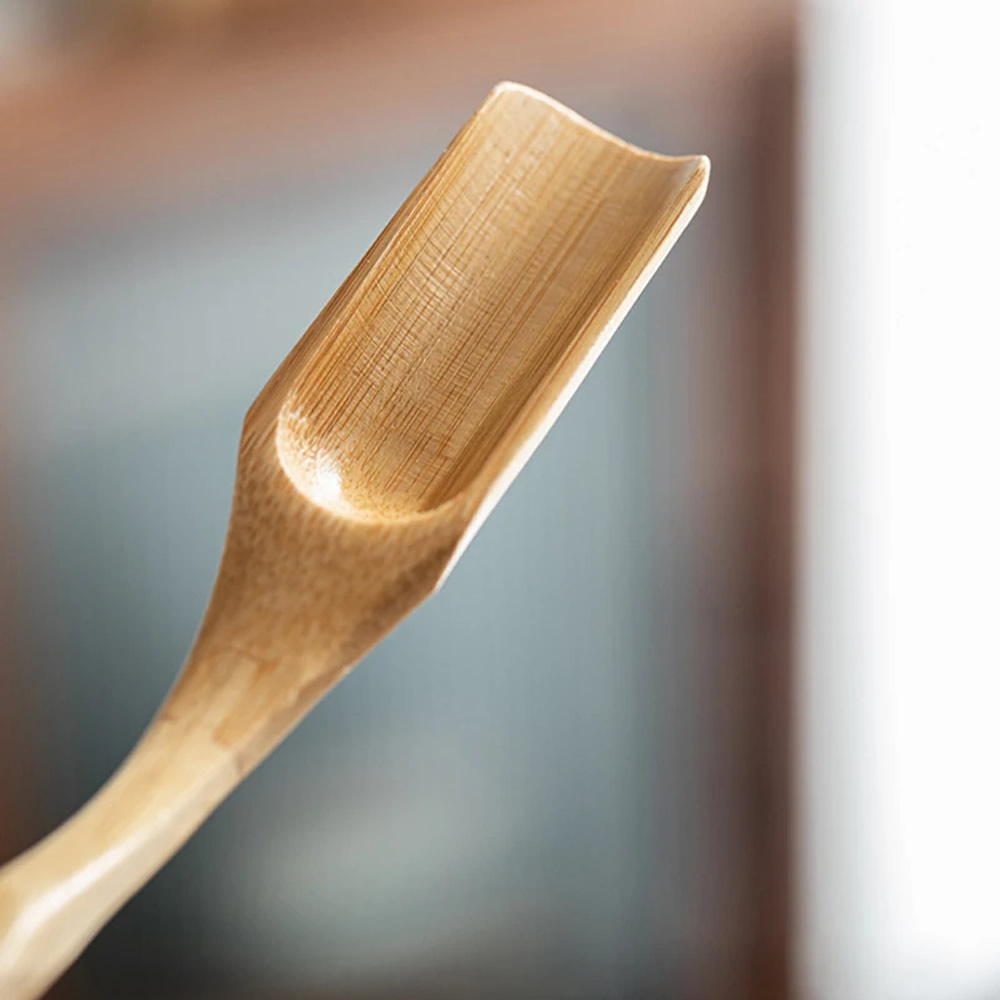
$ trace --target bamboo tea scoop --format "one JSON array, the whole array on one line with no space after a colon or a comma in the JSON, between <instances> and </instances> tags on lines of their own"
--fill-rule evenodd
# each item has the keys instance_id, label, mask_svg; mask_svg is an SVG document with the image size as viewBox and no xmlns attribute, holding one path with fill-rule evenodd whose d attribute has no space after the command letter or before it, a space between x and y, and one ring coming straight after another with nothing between
<instances>
[{"instance_id":1,"label":"bamboo tea scoop","mask_svg":"<svg viewBox=\"0 0 1000 1000\"><path fill-rule=\"evenodd\" d=\"M705 157L664 158L626 144L541 94L515 84L496 87L427 174L268 383L247 414L242 435L230 525L217 581L187 663L157 716L123 766L88 804L41 843L0 870L0 998L35 998L69 965L110 917L175 853L220 802L359 658L441 584L460 553L553 422L700 203L708 180Z\"/></svg>"}]
</instances>

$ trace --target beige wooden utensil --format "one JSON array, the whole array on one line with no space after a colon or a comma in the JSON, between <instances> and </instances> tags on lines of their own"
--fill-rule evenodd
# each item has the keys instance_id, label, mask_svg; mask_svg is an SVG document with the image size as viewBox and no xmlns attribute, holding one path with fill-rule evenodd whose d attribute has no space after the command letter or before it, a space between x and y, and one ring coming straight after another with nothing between
<instances>
[{"instance_id":1,"label":"beige wooden utensil","mask_svg":"<svg viewBox=\"0 0 1000 1000\"><path fill-rule=\"evenodd\" d=\"M217 581L200 631L180 677L136 749L95 798L54 833L0 871L0 998L20 1000L37 996L70 964L113 913L167 861L233 788L364 653L441 584L462 550L548 429L700 203L709 177L705 157L664 158L627 145L539 93L504 83L494 90L418 186L253 403L244 422L230 525Z\"/></svg>"}]
</instances>

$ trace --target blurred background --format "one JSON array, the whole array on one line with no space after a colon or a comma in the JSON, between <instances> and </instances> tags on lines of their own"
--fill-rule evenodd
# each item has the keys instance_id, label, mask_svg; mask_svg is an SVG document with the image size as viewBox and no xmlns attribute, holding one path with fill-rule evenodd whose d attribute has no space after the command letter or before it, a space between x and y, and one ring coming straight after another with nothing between
<instances>
[{"instance_id":1,"label":"blurred background","mask_svg":"<svg viewBox=\"0 0 1000 1000\"><path fill-rule=\"evenodd\" d=\"M995 4L844 0L183 0L0 0L0 862L29 846L92 795L134 743L173 679L199 622L222 546L241 419L251 399L470 112L498 79L528 82L641 146L713 157L712 185L703 208L561 419L482 530L444 589L383 642L114 920L50 995L71 1000L98 998L573 998L577 1000L988 1000L1000 997L1000 720L998 398L997 246Z\"/></svg>"}]
</instances>

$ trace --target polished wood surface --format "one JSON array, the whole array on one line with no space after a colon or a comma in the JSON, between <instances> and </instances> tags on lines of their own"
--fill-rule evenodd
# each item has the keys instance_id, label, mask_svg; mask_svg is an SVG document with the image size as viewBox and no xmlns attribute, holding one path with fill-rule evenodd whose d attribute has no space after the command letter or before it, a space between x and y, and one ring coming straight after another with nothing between
<instances>
[{"instance_id":1,"label":"polished wood surface","mask_svg":"<svg viewBox=\"0 0 1000 1000\"><path fill-rule=\"evenodd\" d=\"M75 958L106 920L182 845L216 805L365 652L436 588L560 411L701 202L709 175L705 157L661 157L625 144L535 91L505 83L496 88L425 177L257 398L245 421L228 537L216 585L188 663L152 726L116 776L80 813L36 847L0 871L0 992L13 1000L35 997Z\"/></svg>"}]
</instances>

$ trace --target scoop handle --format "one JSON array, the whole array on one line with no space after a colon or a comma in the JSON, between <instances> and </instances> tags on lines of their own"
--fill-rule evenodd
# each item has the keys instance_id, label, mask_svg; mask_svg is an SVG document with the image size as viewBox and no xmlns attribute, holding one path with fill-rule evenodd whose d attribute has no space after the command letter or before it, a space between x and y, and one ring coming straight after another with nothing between
<instances>
[{"instance_id":1,"label":"scoop handle","mask_svg":"<svg viewBox=\"0 0 1000 1000\"><path fill-rule=\"evenodd\" d=\"M96 795L53 833L0 869L0 996L5 1000L35 1000L75 961L107 921L170 859L252 767L264 757L304 713L309 704L290 693L274 711L274 693L260 678L273 674L241 652L230 650L204 657L192 657L161 710L129 757Z\"/></svg>"},{"instance_id":2,"label":"scoop handle","mask_svg":"<svg viewBox=\"0 0 1000 1000\"><path fill-rule=\"evenodd\" d=\"M178 738L176 727L162 718L157 720L114 776L83 808L44 840L0 869L0 996L13 1000L31 1000L41 994L76 958L115 912L178 850L237 781L232 757L201 741L196 744Z\"/></svg>"}]
</instances>

